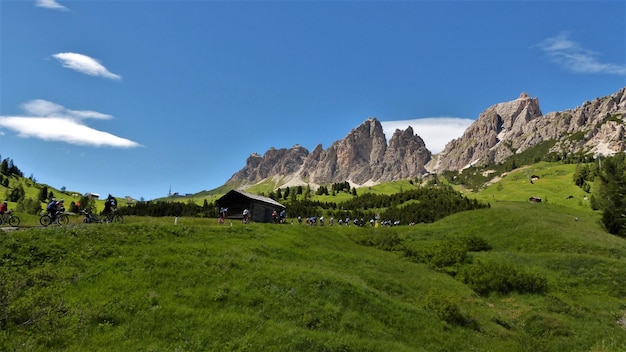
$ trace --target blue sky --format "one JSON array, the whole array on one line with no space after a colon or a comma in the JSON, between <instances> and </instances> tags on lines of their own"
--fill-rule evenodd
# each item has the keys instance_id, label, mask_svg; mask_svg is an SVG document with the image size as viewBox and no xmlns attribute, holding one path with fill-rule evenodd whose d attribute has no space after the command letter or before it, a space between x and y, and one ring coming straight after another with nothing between
<instances>
[{"instance_id":1,"label":"blue sky","mask_svg":"<svg viewBox=\"0 0 626 352\"><path fill-rule=\"evenodd\" d=\"M438 152L491 104L516 99L522 91L538 98L543 113L581 106L584 101L614 93L626 85L626 3L622 1L254 1L1 1L0 6L0 156L12 158L24 173L57 188L149 199L165 196L169 189L183 194L216 188L242 167L251 152L262 154L271 147L289 148L298 143L311 150L321 142L325 149L371 116L382 121L389 138L395 128L411 125L433 152Z\"/></svg>"}]
</instances>

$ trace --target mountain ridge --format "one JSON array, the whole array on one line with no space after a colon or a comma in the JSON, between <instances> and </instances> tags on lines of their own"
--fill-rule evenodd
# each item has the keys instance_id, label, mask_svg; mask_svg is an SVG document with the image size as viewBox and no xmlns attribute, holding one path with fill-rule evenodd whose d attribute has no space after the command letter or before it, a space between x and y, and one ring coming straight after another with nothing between
<instances>
[{"instance_id":1,"label":"mountain ridge","mask_svg":"<svg viewBox=\"0 0 626 352\"><path fill-rule=\"evenodd\" d=\"M271 148L262 155L253 152L246 161L246 165L229 179L226 184L245 188L273 178L277 187L308 184L313 186L346 181L357 187L410 178L451 170L455 172L476 164L501 163L507 158L545 141L556 140L550 151L560 153L585 153L597 155L611 155L626 150L626 130L623 117L626 112L626 86L611 95L584 102L581 106L558 112L542 113L538 97L532 98L526 93L521 93L518 98L510 101L497 103L485 109L460 137L449 141L442 152L433 155L421 137L415 133L411 126L404 130L396 129L388 143L379 120L371 117L353 129L342 139L336 141L325 150L320 143L311 152L297 144L290 148Z\"/></svg>"}]
</instances>

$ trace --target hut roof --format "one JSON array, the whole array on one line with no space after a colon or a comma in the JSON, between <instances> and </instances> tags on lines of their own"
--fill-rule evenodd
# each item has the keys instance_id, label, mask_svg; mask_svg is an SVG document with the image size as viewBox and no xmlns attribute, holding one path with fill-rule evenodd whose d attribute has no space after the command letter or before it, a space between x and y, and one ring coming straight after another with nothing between
<instances>
[{"instance_id":1,"label":"hut roof","mask_svg":"<svg viewBox=\"0 0 626 352\"><path fill-rule=\"evenodd\" d=\"M252 199L258 201L265 203L281 208L286 208L285 206L270 198L252 194L245 192L241 190L235 190L233 189L217 200L218 205L224 200L238 195Z\"/></svg>"}]
</instances>

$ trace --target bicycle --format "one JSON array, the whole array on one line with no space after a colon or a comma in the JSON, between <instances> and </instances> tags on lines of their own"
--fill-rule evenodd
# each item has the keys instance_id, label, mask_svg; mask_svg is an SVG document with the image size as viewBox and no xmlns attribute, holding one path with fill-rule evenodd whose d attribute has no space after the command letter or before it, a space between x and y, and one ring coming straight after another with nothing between
<instances>
[{"instance_id":1,"label":"bicycle","mask_svg":"<svg viewBox=\"0 0 626 352\"><path fill-rule=\"evenodd\" d=\"M96 215L84 209L80 211L82 212L81 213L85 215L85 217L83 221L85 223L100 223L101 221Z\"/></svg>"},{"instance_id":2,"label":"bicycle","mask_svg":"<svg viewBox=\"0 0 626 352\"><path fill-rule=\"evenodd\" d=\"M20 223L20 218L14 215L13 214L13 210L9 210L4 214L6 214L2 221L2 224L6 224L7 222L10 226L14 227L18 227Z\"/></svg>"},{"instance_id":3,"label":"bicycle","mask_svg":"<svg viewBox=\"0 0 626 352\"><path fill-rule=\"evenodd\" d=\"M55 223L60 226L62 225L66 225L69 223L69 219L68 215L63 212L59 211L53 216L49 214L45 214L40 217L40 224L45 227L53 223Z\"/></svg>"},{"instance_id":4,"label":"bicycle","mask_svg":"<svg viewBox=\"0 0 626 352\"><path fill-rule=\"evenodd\" d=\"M108 223L123 223L123 218L119 213L119 209L115 208L110 213L106 215L105 222Z\"/></svg>"}]
</instances>

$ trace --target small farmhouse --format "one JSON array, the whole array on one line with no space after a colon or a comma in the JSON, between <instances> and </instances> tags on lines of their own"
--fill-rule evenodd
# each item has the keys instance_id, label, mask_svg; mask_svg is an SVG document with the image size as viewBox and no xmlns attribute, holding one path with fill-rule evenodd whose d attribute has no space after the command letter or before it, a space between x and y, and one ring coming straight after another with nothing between
<instances>
[{"instance_id":1,"label":"small farmhouse","mask_svg":"<svg viewBox=\"0 0 626 352\"><path fill-rule=\"evenodd\" d=\"M227 217L234 219L243 219L243 210L247 208L251 214L251 220L257 222L272 222L272 212L275 211L279 212L287 207L270 198L251 194L240 190L231 190L216 201L216 205L221 208L223 207L228 208Z\"/></svg>"}]
</instances>

